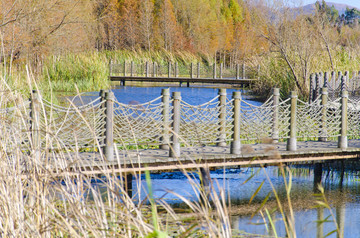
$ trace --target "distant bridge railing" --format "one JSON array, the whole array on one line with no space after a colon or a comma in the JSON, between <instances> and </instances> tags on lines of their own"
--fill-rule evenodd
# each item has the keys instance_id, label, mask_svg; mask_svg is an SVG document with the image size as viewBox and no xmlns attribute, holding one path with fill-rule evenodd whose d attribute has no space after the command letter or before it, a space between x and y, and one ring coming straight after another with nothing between
<instances>
[{"instance_id":1,"label":"distant bridge railing","mask_svg":"<svg viewBox=\"0 0 360 238\"><path fill-rule=\"evenodd\" d=\"M131 78L132 77L164 78L216 78L223 79L221 78L242 79L257 79L260 74L260 66L253 67L245 64L231 64L230 66L226 66L222 63L219 64L207 65L199 63L181 64L169 62L165 63L150 62L136 63L133 61L129 62L115 63L111 61L109 67L109 71L110 77L114 77L119 76Z\"/></svg>"},{"instance_id":2,"label":"distant bridge railing","mask_svg":"<svg viewBox=\"0 0 360 238\"><path fill-rule=\"evenodd\" d=\"M161 96L151 101L140 104L132 103L126 104L118 102L111 91L101 91L100 95L92 101L80 106L71 101L68 106L58 106L44 99L35 90L31 95L30 102L0 110L2 135L0 139L6 140L6 151L21 147L21 150L32 151L44 148L52 151L57 150L69 149L75 151L100 148L109 160L114 159L114 146L128 149L135 148L160 148L169 150L170 156L181 156L181 147L186 146L212 145L223 146L231 144L231 153L236 154L241 153L241 144L268 141L275 143L280 140L288 142L288 150L292 151L296 150L296 140L339 140L339 148L347 148L347 138L360 139L360 103L348 97L348 91L342 91L341 97L331 100L328 96L328 88L323 88L320 95L310 103L299 100L293 91L291 97L285 100L280 99L279 89L274 89L274 93L266 102L259 106L252 105L242 98L240 92L234 92L231 99L227 95L225 89L219 89L219 95L208 102L200 105L193 105L187 102L183 101L179 92L173 92L172 98L168 89L163 89ZM13 135L11 139L4 135Z\"/></svg>"},{"instance_id":3,"label":"distant bridge railing","mask_svg":"<svg viewBox=\"0 0 360 238\"><path fill-rule=\"evenodd\" d=\"M341 96L341 91L347 90L350 98L355 99L360 99L360 71L353 71L350 76L350 71L345 71L344 75L341 71L337 72L333 71L331 73L327 72L323 72L315 73L311 74L310 78L310 82L309 101L313 101L319 96L321 92L321 88L324 87L328 88L329 97L332 101Z\"/></svg>"}]
</instances>

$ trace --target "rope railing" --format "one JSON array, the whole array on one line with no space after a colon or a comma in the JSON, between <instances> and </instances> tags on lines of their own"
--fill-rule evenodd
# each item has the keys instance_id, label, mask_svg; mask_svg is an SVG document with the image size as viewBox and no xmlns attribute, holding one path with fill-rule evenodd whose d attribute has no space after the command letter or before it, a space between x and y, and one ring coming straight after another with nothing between
<instances>
[{"instance_id":1,"label":"rope railing","mask_svg":"<svg viewBox=\"0 0 360 238\"><path fill-rule=\"evenodd\" d=\"M10 108L0 109L0 128L3 132L12 134L17 133L21 139L10 140L5 143L7 151L19 146L24 150L35 150L39 148L46 148L50 150L70 149L75 150L92 148L96 151L103 150L109 161L113 159L113 148L115 144L123 148L130 149L134 146L146 149L159 148L173 150L172 155L180 155L180 147L209 145L226 146L230 143L234 144L232 148L233 153L239 153L241 143L258 143L267 138L273 139L273 143L280 141L291 141L288 150L296 150L296 140L315 140L324 141L339 138L339 148L347 148L347 138L360 139L360 102L349 97L347 91L342 91L341 98L329 100L328 88L323 88L315 100L310 102L305 102L297 98L296 92L292 92L291 98L282 101L279 96L279 90L274 90L274 94L263 104L256 106L243 99L240 93L236 94L231 98L227 95L225 89L221 89L218 96L200 105L193 105L181 99L181 94L177 93L170 97L169 89L164 89L161 96L144 103L131 102L127 105L116 100L112 92L103 93L98 97L88 103L77 106L72 100L67 107L56 105L40 97L36 92L32 93L30 104L23 103Z\"/></svg>"}]
</instances>

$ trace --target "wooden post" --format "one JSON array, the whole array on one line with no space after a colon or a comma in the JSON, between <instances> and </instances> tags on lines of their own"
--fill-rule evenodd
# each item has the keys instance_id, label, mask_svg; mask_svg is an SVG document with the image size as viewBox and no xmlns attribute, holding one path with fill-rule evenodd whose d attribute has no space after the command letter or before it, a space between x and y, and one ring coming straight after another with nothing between
<instances>
[{"instance_id":1,"label":"wooden post","mask_svg":"<svg viewBox=\"0 0 360 238\"><path fill-rule=\"evenodd\" d=\"M291 94L291 107L290 122L290 126L289 137L287 141L287 151L296 151L297 149L296 126L296 121L297 95L296 91L292 91Z\"/></svg>"},{"instance_id":2,"label":"wooden post","mask_svg":"<svg viewBox=\"0 0 360 238\"><path fill-rule=\"evenodd\" d=\"M314 88L315 84L315 75L313 72L310 76L310 88L309 99L309 103L311 103L314 99L315 92Z\"/></svg>"},{"instance_id":3,"label":"wooden post","mask_svg":"<svg viewBox=\"0 0 360 238\"><path fill-rule=\"evenodd\" d=\"M155 77L156 75L156 62L153 62L153 70L152 71L153 75L151 76Z\"/></svg>"},{"instance_id":4,"label":"wooden post","mask_svg":"<svg viewBox=\"0 0 360 238\"><path fill-rule=\"evenodd\" d=\"M114 161L114 147L113 130L114 132L113 123L113 111L115 98L113 92L109 91L111 92L105 92L105 101L106 99L105 106L105 117L106 115L105 124L105 141L103 149L103 152L107 161Z\"/></svg>"},{"instance_id":5,"label":"wooden post","mask_svg":"<svg viewBox=\"0 0 360 238\"><path fill-rule=\"evenodd\" d=\"M163 120L163 128L161 144L160 148L165 150L169 150L170 140L170 129L169 131L170 123L170 117L169 119L170 113L170 89L168 88L166 89L162 89L162 100L163 108L162 112Z\"/></svg>"},{"instance_id":6,"label":"wooden post","mask_svg":"<svg viewBox=\"0 0 360 238\"><path fill-rule=\"evenodd\" d=\"M214 63L213 66L213 78L216 79L216 63Z\"/></svg>"},{"instance_id":7,"label":"wooden post","mask_svg":"<svg viewBox=\"0 0 360 238\"><path fill-rule=\"evenodd\" d=\"M109 62L109 75L112 76L112 58Z\"/></svg>"},{"instance_id":8,"label":"wooden post","mask_svg":"<svg viewBox=\"0 0 360 238\"><path fill-rule=\"evenodd\" d=\"M351 85L349 83L349 71L345 71L345 82L346 86L347 86Z\"/></svg>"},{"instance_id":9,"label":"wooden post","mask_svg":"<svg viewBox=\"0 0 360 238\"><path fill-rule=\"evenodd\" d=\"M246 77L246 73L245 64L242 64L242 79L245 79Z\"/></svg>"},{"instance_id":10,"label":"wooden post","mask_svg":"<svg viewBox=\"0 0 360 238\"><path fill-rule=\"evenodd\" d=\"M197 78L200 78L200 62L198 62L197 65Z\"/></svg>"},{"instance_id":11,"label":"wooden post","mask_svg":"<svg viewBox=\"0 0 360 238\"><path fill-rule=\"evenodd\" d=\"M41 144L40 135L40 97L37 91L33 89L31 96L30 109L31 107L30 116L30 122L31 142L32 154L38 159L40 159L40 148Z\"/></svg>"},{"instance_id":12,"label":"wooden post","mask_svg":"<svg viewBox=\"0 0 360 238\"><path fill-rule=\"evenodd\" d=\"M346 89L346 76L341 76L341 91L345 91Z\"/></svg>"},{"instance_id":13,"label":"wooden post","mask_svg":"<svg viewBox=\"0 0 360 238\"><path fill-rule=\"evenodd\" d=\"M320 73L316 73L315 87L315 91L313 101L314 101L318 98L320 91Z\"/></svg>"},{"instance_id":14,"label":"wooden post","mask_svg":"<svg viewBox=\"0 0 360 238\"><path fill-rule=\"evenodd\" d=\"M239 64L236 64L236 79L239 79L240 75L239 77L240 69Z\"/></svg>"},{"instance_id":15,"label":"wooden post","mask_svg":"<svg viewBox=\"0 0 360 238\"><path fill-rule=\"evenodd\" d=\"M219 89L218 96L219 94L219 136L217 144L217 146L221 146L222 147L226 146L226 100L227 96L226 89Z\"/></svg>"},{"instance_id":16,"label":"wooden post","mask_svg":"<svg viewBox=\"0 0 360 238\"><path fill-rule=\"evenodd\" d=\"M325 87L323 87L321 91L322 91L321 94L322 95L321 100L321 104L322 108L321 112L320 131L320 135L318 139L318 141L323 141L323 142L327 141L327 111L328 93L328 89Z\"/></svg>"},{"instance_id":17,"label":"wooden post","mask_svg":"<svg viewBox=\"0 0 360 238\"><path fill-rule=\"evenodd\" d=\"M173 92L172 96L173 100L173 106L172 131L173 129L172 136L172 142L171 147L169 151L169 156L172 157L179 157L181 153L180 148L180 142L179 138L180 128L180 109L181 93L179 92Z\"/></svg>"},{"instance_id":18,"label":"wooden post","mask_svg":"<svg viewBox=\"0 0 360 238\"><path fill-rule=\"evenodd\" d=\"M149 77L149 65L148 61L146 61L145 68L145 77Z\"/></svg>"},{"instance_id":19,"label":"wooden post","mask_svg":"<svg viewBox=\"0 0 360 238\"><path fill-rule=\"evenodd\" d=\"M272 137L273 143L278 143L279 137L279 109L280 93L280 89L278 88L274 88L273 91L273 120Z\"/></svg>"},{"instance_id":20,"label":"wooden post","mask_svg":"<svg viewBox=\"0 0 360 238\"><path fill-rule=\"evenodd\" d=\"M331 82L328 84L330 84L332 89L335 89L336 81L335 83L336 79L336 73L337 72L333 71L331 73Z\"/></svg>"},{"instance_id":21,"label":"wooden post","mask_svg":"<svg viewBox=\"0 0 360 238\"><path fill-rule=\"evenodd\" d=\"M171 62L168 62L168 78L171 78Z\"/></svg>"},{"instance_id":22,"label":"wooden post","mask_svg":"<svg viewBox=\"0 0 360 238\"><path fill-rule=\"evenodd\" d=\"M193 78L193 63L191 63L190 68L190 78Z\"/></svg>"},{"instance_id":23,"label":"wooden post","mask_svg":"<svg viewBox=\"0 0 360 238\"><path fill-rule=\"evenodd\" d=\"M241 93L239 92L233 92L232 98L234 99L233 104L233 129L232 140L230 148L230 153L233 154L237 154L235 155L241 154L241 150L240 131L240 109Z\"/></svg>"},{"instance_id":24,"label":"wooden post","mask_svg":"<svg viewBox=\"0 0 360 238\"><path fill-rule=\"evenodd\" d=\"M124 190L128 195L131 199L133 194L133 192L132 194L133 190L132 183L133 175L130 173L125 173L124 176L125 181L124 182L123 187L124 185Z\"/></svg>"},{"instance_id":25,"label":"wooden post","mask_svg":"<svg viewBox=\"0 0 360 238\"><path fill-rule=\"evenodd\" d=\"M201 189L200 196L200 200L204 205L209 201L210 189L210 180L211 180L210 176L210 172L208 168L201 167L200 170L200 181Z\"/></svg>"},{"instance_id":26,"label":"wooden post","mask_svg":"<svg viewBox=\"0 0 360 238\"><path fill-rule=\"evenodd\" d=\"M175 66L174 75L176 79L178 75L178 64L179 63L175 62Z\"/></svg>"},{"instance_id":27,"label":"wooden post","mask_svg":"<svg viewBox=\"0 0 360 238\"><path fill-rule=\"evenodd\" d=\"M219 78L222 79L223 77L223 63L221 63L220 66L220 74Z\"/></svg>"},{"instance_id":28,"label":"wooden post","mask_svg":"<svg viewBox=\"0 0 360 238\"><path fill-rule=\"evenodd\" d=\"M131 61L130 75L132 78L134 75L134 63L135 62Z\"/></svg>"},{"instance_id":29,"label":"wooden post","mask_svg":"<svg viewBox=\"0 0 360 238\"><path fill-rule=\"evenodd\" d=\"M123 71L124 69L123 76L125 77L126 76L126 72L127 68L126 65L126 61L124 61L124 66Z\"/></svg>"},{"instance_id":30,"label":"wooden post","mask_svg":"<svg viewBox=\"0 0 360 238\"><path fill-rule=\"evenodd\" d=\"M326 88L328 87L329 79L329 73L327 72L325 72L324 75L323 87Z\"/></svg>"},{"instance_id":31,"label":"wooden post","mask_svg":"<svg viewBox=\"0 0 360 238\"><path fill-rule=\"evenodd\" d=\"M341 126L340 135L338 139L338 148L345 149L348 147L347 129L348 114L347 116L348 106L348 92L346 91L342 91L341 106Z\"/></svg>"}]
</instances>

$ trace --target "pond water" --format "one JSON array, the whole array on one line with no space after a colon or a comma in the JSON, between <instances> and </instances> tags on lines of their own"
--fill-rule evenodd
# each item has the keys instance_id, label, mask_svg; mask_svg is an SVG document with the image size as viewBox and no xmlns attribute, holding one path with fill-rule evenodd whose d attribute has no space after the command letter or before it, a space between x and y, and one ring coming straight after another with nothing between
<instances>
[{"instance_id":1,"label":"pond water","mask_svg":"<svg viewBox=\"0 0 360 238\"><path fill-rule=\"evenodd\" d=\"M344 233L344 237L360 237L360 180L359 176L360 166L346 163L344 169L339 169L338 163L323 165L322 184L331 209L323 208L316 208L317 201L323 201L313 195L318 192L314 186L314 170L312 166L306 167L291 167L292 176L291 203L295 218L295 229L298 237L322 237L336 229L334 218L338 222L340 231ZM254 234L267 235L275 235L285 237L286 233L281 214L277 211L273 212L270 216L274 222L275 230L264 224L264 219L267 224L269 219L265 216L256 215L252 218L252 213L255 212L267 195L271 194L267 203L269 211L278 207L273 194L272 184L280 198L282 204L286 207L287 202L284 178L277 167L268 167L264 169L254 168L237 168L211 171L211 176L214 186L214 191L218 193L222 189L231 200L232 222L232 227ZM151 174L154 196L159 199L163 199L175 206L181 206L182 201L173 192L193 201L199 199L194 184L198 186L199 180L196 172L192 174L193 180L189 179L180 172ZM160 96L162 87L126 87L113 89L115 96L119 102L126 103L133 101L144 103ZM181 92L183 100L194 105L205 103L218 95L218 89L202 87L171 87L170 92L176 91ZM141 189L140 199L144 199L146 195L146 184L144 176L137 180L133 180L133 190ZM262 187L251 203L248 202L263 182ZM261 102L248 99L248 102L254 105L261 105ZM232 93L236 89L227 89L228 98L231 98ZM326 219L330 222L318 223L315 221ZM328 237L338 237L336 232ZM289 176L285 175L285 179L289 181ZM252 179L244 183L252 175ZM134 199L140 198L135 195ZM91 96L99 95L95 93Z\"/></svg>"},{"instance_id":2,"label":"pond water","mask_svg":"<svg viewBox=\"0 0 360 238\"><path fill-rule=\"evenodd\" d=\"M359 237L360 231L360 183L359 172L355 170L345 170L341 180L341 171L331 164L325 164L323 169L322 178L322 184L327 201L331 209L316 207L318 201L325 201L320 197L313 196L320 193L314 185L314 171L312 167L290 167L292 177L291 202L295 220L295 228L297 237L322 237L336 229L335 219L338 223L340 231L344 233L344 237ZM286 231L272 188L272 184L280 198L281 204L286 209L288 203L284 179L278 167L268 167L263 169L259 168L244 168L219 170L211 171L210 176L214 185L213 189L217 194L221 190L225 192L225 198L231 198L231 220L233 228L254 234L267 235L275 235L269 224L269 220L263 211L265 218L257 214L252 219L252 215L258 209L265 198L270 193L270 197L266 204L269 212L276 209L270 216L274 223L276 234L281 237L286 237ZM176 207L182 207L183 202L178 195L195 202L199 199L196 187L200 183L196 172L189 175L194 179L189 179L180 172L151 174L152 187L155 198L164 200L168 203L172 203ZM143 175L139 182L133 181L134 192L141 186L141 199L145 199L146 182ZM249 200L263 182L263 186L249 205ZM328 222L318 223L316 221L327 219ZM328 237L337 237L336 232ZM245 180L254 175L246 184ZM289 179L288 173L285 178L288 183ZM264 218L267 224L264 226ZM139 198L135 195L134 199Z\"/></svg>"}]
</instances>

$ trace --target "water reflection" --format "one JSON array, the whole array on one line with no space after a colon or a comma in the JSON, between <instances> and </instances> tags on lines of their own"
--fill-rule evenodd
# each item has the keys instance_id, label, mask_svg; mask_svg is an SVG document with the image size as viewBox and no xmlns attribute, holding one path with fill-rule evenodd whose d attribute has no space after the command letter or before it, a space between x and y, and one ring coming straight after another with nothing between
<instances>
[{"instance_id":1,"label":"water reflection","mask_svg":"<svg viewBox=\"0 0 360 238\"><path fill-rule=\"evenodd\" d=\"M317 164L309 166L291 166L290 170L293 176L292 182L291 199L292 208L295 215L295 229L298 237L323 237L330 233L338 228L341 233L334 232L328 237L357 237L360 232L360 193L358 184L359 178L359 171L345 168L347 167L355 168L355 162L344 163L338 162L327 164ZM273 184L279 196L286 215L289 210L283 178L277 167L269 167L264 169L254 168L242 168L211 171L210 176L216 182L215 190L225 189L227 196L231 198L232 227L249 233L273 236L276 235L284 237L286 233L283 218L278 211L278 206L275 196L271 196L266 205L271 219L274 223L274 228L270 225L268 216L263 211L263 216L257 215L251 219L252 214L258 209L266 196L272 189L269 181ZM180 173L151 174L155 197L174 204L181 202L174 194L166 193L169 189L191 200L198 200L198 194L192 188L191 182ZM315 193L319 193L318 187L320 183L324 188L327 201L331 211L323 206L316 206L318 201L323 201L321 197L314 196ZM263 181L265 181L260 191L249 205L249 200ZM199 182L197 173L193 173L194 181ZM243 184L251 175L255 176L248 182ZM143 179L139 186L146 187ZM133 184L135 191L137 185ZM265 176L269 175L269 180ZM145 196L145 191L141 193Z\"/></svg>"}]
</instances>

